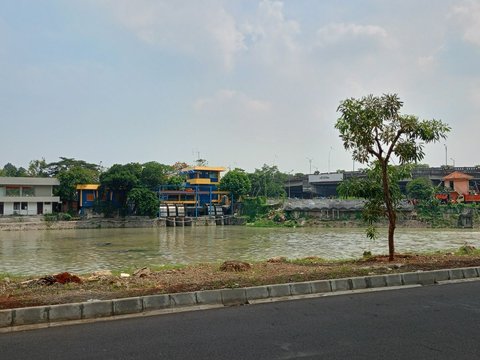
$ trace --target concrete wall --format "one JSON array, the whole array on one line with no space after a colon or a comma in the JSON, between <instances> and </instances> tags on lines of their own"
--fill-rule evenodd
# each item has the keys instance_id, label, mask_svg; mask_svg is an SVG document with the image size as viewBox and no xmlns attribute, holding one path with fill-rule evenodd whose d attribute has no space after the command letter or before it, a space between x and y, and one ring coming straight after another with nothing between
<instances>
[{"instance_id":1,"label":"concrete wall","mask_svg":"<svg viewBox=\"0 0 480 360\"><path fill-rule=\"evenodd\" d=\"M35 196L52 196L52 186L34 186Z\"/></svg>"},{"instance_id":2,"label":"concrete wall","mask_svg":"<svg viewBox=\"0 0 480 360\"><path fill-rule=\"evenodd\" d=\"M20 202L20 209L18 210L14 210L14 202L4 202L4 215L12 215L16 214L21 215L37 215L37 202L28 201L27 204L27 209L22 211L21 204ZM43 214L53 213L52 212L52 204L51 202L49 203L43 203ZM22 201L25 202L27 201Z\"/></svg>"}]
</instances>

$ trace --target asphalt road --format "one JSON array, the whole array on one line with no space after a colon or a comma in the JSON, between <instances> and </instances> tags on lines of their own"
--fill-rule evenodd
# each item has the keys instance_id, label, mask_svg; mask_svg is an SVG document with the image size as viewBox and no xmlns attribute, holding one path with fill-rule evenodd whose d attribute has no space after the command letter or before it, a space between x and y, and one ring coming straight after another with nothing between
<instances>
[{"instance_id":1,"label":"asphalt road","mask_svg":"<svg viewBox=\"0 0 480 360\"><path fill-rule=\"evenodd\" d=\"M60 327L4 334L0 334L0 359L230 359L476 359L480 359L480 281L473 282L328 297L191 312Z\"/></svg>"}]
</instances>

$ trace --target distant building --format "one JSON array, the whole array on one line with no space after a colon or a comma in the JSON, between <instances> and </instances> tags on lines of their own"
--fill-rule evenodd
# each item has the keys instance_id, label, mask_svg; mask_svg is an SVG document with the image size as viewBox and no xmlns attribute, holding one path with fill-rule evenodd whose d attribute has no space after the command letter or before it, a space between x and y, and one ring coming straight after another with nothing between
<instances>
[{"instance_id":1,"label":"distant building","mask_svg":"<svg viewBox=\"0 0 480 360\"><path fill-rule=\"evenodd\" d=\"M59 185L58 179L54 178L15 177L0 177L0 215L36 215L52 213L60 201L59 196L53 196L53 187Z\"/></svg>"},{"instance_id":2,"label":"distant building","mask_svg":"<svg viewBox=\"0 0 480 360\"><path fill-rule=\"evenodd\" d=\"M207 205L226 205L228 201L227 196L229 192L219 191L219 186L221 177L221 173L227 169L223 167L199 166L191 166L181 170L179 173L186 176L186 181L182 186L174 185L165 185L160 187L159 194L160 203L169 204L184 205L187 209L187 213L197 215L202 213L206 209Z\"/></svg>"},{"instance_id":3,"label":"distant building","mask_svg":"<svg viewBox=\"0 0 480 360\"><path fill-rule=\"evenodd\" d=\"M284 187L289 198L302 198L304 199L338 197L337 188L342 181L355 177L360 178L365 176L365 172L361 171L344 171L346 172L324 173L291 177L285 182ZM460 172L464 173L467 178L462 182L465 192L471 191L480 192L480 167L456 167L445 166L441 167L430 167L432 168L421 167L415 168L412 172L412 178L403 180L399 182L400 189L404 192L406 191L406 184L413 179L424 177L431 181L433 186L444 185L448 187L450 181L448 175Z\"/></svg>"},{"instance_id":4,"label":"distant building","mask_svg":"<svg viewBox=\"0 0 480 360\"><path fill-rule=\"evenodd\" d=\"M78 209L80 213L83 213L89 209L92 209L95 203L99 196L99 192L100 184L80 184L76 186L78 203Z\"/></svg>"},{"instance_id":5,"label":"distant building","mask_svg":"<svg viewBox=\"0 0 480 360\"><path fill-rule=\"evenodd\" d=\"M462 194L469 193L470 187L470 182L473 178L473 176L457 171L455 171L448 175L443 178L445 188L450 189L458 193L458 194Z\"/></svg>"}]
</instances>

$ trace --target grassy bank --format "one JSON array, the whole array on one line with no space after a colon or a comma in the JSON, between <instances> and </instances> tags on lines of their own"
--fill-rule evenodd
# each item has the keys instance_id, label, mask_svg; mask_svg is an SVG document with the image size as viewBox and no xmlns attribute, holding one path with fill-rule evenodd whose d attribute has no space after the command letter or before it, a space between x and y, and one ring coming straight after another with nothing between
<instances>
[{"instance_id":1,"label":"grassy bank","mask_svg":"<svg viewBox=\"0 0 480 360\"><path fill-rule=\"evenodd\" d=\"M438 252L431 254L397 254L395 262L388 262L387 256L367 256L354 260L333 261L316 257L310 257L299 259L273 258L265 261L249 263L240 263L239 267L226 267L221 264L200 264L184 266L163 266L154 268L128 269L114 273L107 271L89 274L73 275L71 279L79 279L61 284L55 281L56 277L68 279L65 274L55 274L39 277L15 277L4 274L0 274L0 309L87 301L95 299L99 300L155 294L242 287L271 284L383 274L475 266L480 266L480 251L468 246L453 251Z\"/></svg>"}]
</instances>

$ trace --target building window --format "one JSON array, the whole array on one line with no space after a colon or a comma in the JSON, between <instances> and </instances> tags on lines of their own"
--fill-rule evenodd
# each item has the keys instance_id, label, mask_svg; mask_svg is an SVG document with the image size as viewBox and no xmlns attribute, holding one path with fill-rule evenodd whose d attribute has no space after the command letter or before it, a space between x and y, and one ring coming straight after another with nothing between
<instances>
[{"instance_id":1,"label":"building window","mask_svg":"<svg viewBox=\"0 0 480 360\"><path fill-rule=\"evenodd\" d=\"M90 202L94 201L94 195L92 194L86 194L86 201Z\"/></svg>"},{"instance_id":2,"label":"building window","mask_svg":"<svg viewBox=\"0 0 480 360\"><path fill-rule=\"evenodd\" d=\"M22 202L21 205L21 210L28 210L28 203L26 202Z\"/></svg>"},{"instance_id":3,"label":"building window","mask_svg":"<svg viewBox=\"0 0 480 360\"><path fill-rule=\"evenodd\" d=\"M20 202L14 202L13 209L15 211L19 211L20 209Z\"/></svg>"},{"instance_id":4,"label":"building window","mask_svg":"<svg viewBox=\"0 0 480 360\"><path fill-rule=\"evenodd\" d=\"M16 197L20 196L20 187L18 186L6 186L6 196L13 197L18 196Z\"/></svg>"},{"instance_id":5,"label":"building window","mask_svg":"<svg viewBox=\"0 0 480 360\"><path fill-rule=\"evenodd\" d=\"M27 197L33 197L35 196L34 189L33 187L22 187L22 196Z\"/></svg>"}]
</instances>

